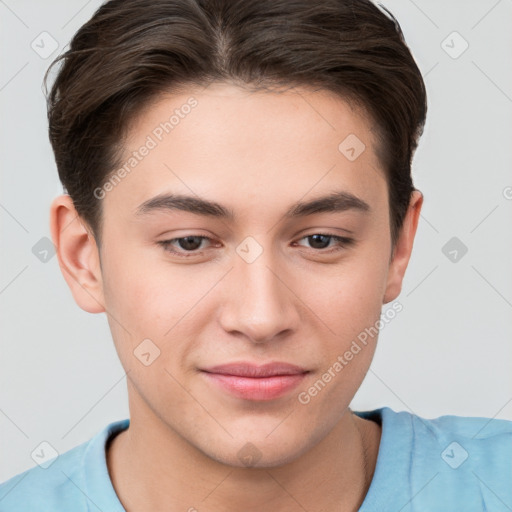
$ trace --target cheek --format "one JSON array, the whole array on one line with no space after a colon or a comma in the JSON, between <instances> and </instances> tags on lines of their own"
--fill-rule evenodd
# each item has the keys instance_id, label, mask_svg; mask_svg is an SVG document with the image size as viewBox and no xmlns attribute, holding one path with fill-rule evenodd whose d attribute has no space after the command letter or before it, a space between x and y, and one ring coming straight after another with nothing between
<instances>
[{"instance_id":1,"label":"cheek","mask_svg":"<svg viewBox=\"0 0 512 512\"><path fill-rule=\"evenodd\" d=\"M317 275L313 281L315 285L312 289L310 283L304 283L303 289L309 289L313 292L304 296L304 302L312 304L312 308L335 335L336 344L334 348L339 349L354 339L366 328L374 325L380 316L387 275L387 264L383 258L373 258L370 253L367 257L361 252L345 265L341 265L330 274L325 274L320 280Z\"/></svg>"},{"instance_id":2,"label":"cheek","mask_svg":"<svg viewBox=\"0 0 512 512\"><path fill-rule=\"evenodd\" d=\"M156 327L162 322L170 322L173 316L179 314L179 305L183 302L186 288L179 273L175 272L168 266L145 259L145 251L136 250L123 247L123 250L111 250L105 262L104 269L104 281L106 305L112 313L117 313L124 321L137 327L137 331L141 331L148 326Z\"/></svg>"},{"instance_id":3,"label":"cheek","mask_svg":"<svg viewBox=\"0 0 512 512\"><path fill-rule=\"evenodd\" d=\"M167 288L164 277L143 262L140 258L134 257L135 251L126 249L114 251L111 247L103 266L103 281L105 304L115 346L125 368L132 368L134 361L134 350L146 339L152 340L156 346L160 348L163 335L169 328L171 320L162 315L166 311L173 311L172 305L167 302L159 295L161 288Z\"/></svg>"},{"instance_id":4,"label":"cheek","mask_svg":"<svg viewBox=\"0 0 512 512\"><path fill-rule=\"evenodd\" d=\"M120 357L130 368L133 364L133 353L142 342L148 338L162 351L154 365L168 363L172 359L178 361L194 348L200 330L211 316L205 309L209 303L205 299L209 291L223 274L222 269L212 269L199 272L193 265L174 266L163 260L148 262L144 261L143 254L137 257L119 251L109 253L109 259L104 266L104 284L106 307L109 314L109 321L117 351Z\"/></svg>"},{"instance_id":5,"label":"cheek","mask_svg":"<svg viewBox=\"0 0 512 512\"><path fill-rule=\"evenodd\" d=\"M322 344L323 356L323 365L307 389L303 389L302 404L315 409L315 414L327 418L326 423L337 421L360 386L369 368L374 355L379 333L378 329L386 274L386 265L380 260L365 260L353 265L347 265L338 275L324 281L324 291L321 296L321 302L317 302L314 309L319 312L323 324L327 325L334 335L327 333Z\"/></svg>"}]
</instances>

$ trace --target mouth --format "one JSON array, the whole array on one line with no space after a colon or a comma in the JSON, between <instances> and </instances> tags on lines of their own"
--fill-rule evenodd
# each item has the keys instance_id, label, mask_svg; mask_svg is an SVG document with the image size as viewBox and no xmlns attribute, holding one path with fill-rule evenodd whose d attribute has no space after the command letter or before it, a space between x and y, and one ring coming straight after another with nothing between
<instances>
[{"instance_id":1,"label":"mouth","mask_svg":"<svg viewBox=\"0 0 512 512\"><path fill-rule=\"evenodd\" d=\"M274 362L263 365L257 365L245 362L230 363L200 370L206 379L217 386L222 390L244 400L265 401L276 399L290 393L305 377L310 371L298 366L282 362Z\"/></svg>"}]
</instances>

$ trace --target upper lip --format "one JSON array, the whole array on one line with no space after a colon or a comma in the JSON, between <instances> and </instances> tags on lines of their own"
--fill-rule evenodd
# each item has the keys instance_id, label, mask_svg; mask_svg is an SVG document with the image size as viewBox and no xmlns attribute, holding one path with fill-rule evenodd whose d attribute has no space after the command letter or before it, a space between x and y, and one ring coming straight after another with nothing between
<instances>
[{"instance_id":1,"label":"upper lip","mask_svg":"<svg viewBox=\"0 0 512 512\"><path fill-rule=\"evenodd\" d=\"M306 373L307 371L302 367L284 362L272 362L261 365L248 362L237 362L233 363L224 364L202 369L202 371L219 374L228 375L257 378L260 377L267 377L283 375L293 375Z\"/></svg>"}]
</instances>

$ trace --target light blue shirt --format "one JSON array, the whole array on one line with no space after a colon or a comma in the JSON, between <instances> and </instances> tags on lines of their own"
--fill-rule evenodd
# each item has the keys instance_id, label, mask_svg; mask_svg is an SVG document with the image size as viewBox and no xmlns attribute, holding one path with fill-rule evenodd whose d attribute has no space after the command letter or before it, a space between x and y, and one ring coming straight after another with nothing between
<instances>
[{"instance_id":1,"label":"light blue shirt","mask_svg":"<svg viewBox=\"0 0 512 512\"><path fill-rule=\"evenodd\" d=\"M397 412L385 407L374 411L355 412L358 416L380 422L382 426L382 434L374 476L360 512L512 512L512 421L484 418L445 416L431 420L406 412ZM105 448L108 438L129 427L129 420L125 419L108 425L90 440L56 457L46 469L37 466L13 477L0 485L0 512L80 512L84 511L125 512L113 488L107 469Z\"/></svg>"}]
</instances>

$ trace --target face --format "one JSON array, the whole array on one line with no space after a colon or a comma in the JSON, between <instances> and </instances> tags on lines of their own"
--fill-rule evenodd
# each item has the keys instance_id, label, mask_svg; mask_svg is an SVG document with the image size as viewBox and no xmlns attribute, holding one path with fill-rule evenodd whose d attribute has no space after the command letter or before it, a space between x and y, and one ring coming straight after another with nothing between
<instances>
[{"instance_id":1,"label":"face","mask_svg":"<svg viewBox=\"0 0 512 512\"><path fill-rule=\"evenodd\" d=\"M287 92L249 92L224 84L213 84L208 87L160 98L135 121L125 145L125 172L101 192L103 213L101 263L95 295L106 311L117 351L128 377L131 415L160 423L215 460L241 467L248 455L256 465L271 466L293 460L327 436L343 418L370 365L377 337L357 341L362 332L378 323L383 304L397 297L411 247L398 254L400 261L390 261L391 249L387 182L375 151L375 135L371 121L333 94L295 89ZM174 112L173 127L165 124ZM235 367L215 369L233 363Z\"/></svg>"}]
</instances>

